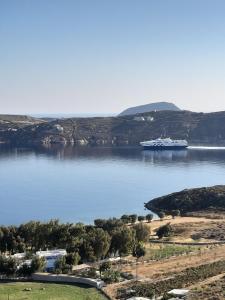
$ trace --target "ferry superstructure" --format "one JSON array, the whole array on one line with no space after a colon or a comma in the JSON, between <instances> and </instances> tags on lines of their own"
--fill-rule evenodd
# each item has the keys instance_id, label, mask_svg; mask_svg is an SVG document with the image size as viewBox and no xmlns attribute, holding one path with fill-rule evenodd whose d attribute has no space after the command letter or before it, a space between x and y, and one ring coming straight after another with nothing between
<instances>
[{"instance_id":1,"label":"ferry superstructure","mask_svg":"<svg viewBox=\"0 0 225 300\"><path fill-rule=\"evenodd\" d=\"M158 139L146 141L140 142L140 145L145 148L143 149L150 150L171 150L178 149L176 150L183 149L184 149L188 147L188 142L185 140L174 140L170 138L158 138Z\"/></svg>"}]
</instances>

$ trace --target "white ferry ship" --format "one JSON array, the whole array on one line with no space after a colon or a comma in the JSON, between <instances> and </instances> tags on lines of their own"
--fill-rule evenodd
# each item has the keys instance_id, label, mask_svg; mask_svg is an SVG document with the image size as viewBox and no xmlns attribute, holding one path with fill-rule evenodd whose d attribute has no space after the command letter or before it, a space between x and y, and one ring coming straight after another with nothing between
<instances>
[{"instance_id":1,"label":"white ferry ship","mask_svg":"<svg viewBox=\"0 0 225 300\"><path fill-rule=\"evenodd\" d=\"M178 149L176 150L183 149L184 149L188 147L188 142L185 140L172 140L171 138L167 138L161 139L163 138L158 138L158 139L146 141L140 142L140 145L145 148L143 149L150 150L171 150Z\"/></svg>"}]
</instances>

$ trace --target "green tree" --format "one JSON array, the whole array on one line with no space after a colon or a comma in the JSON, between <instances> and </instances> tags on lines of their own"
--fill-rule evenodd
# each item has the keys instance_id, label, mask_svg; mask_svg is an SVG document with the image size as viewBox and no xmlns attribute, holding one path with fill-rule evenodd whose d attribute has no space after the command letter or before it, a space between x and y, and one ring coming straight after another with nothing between
<instances>
[{"instance_id":1,"label":"green tree","mask_svg":"<svg viewBox=\"0 0 225 300\"><path fill-rule=\"evenodd\" d=\"M133 245L135 237L135 234L133 230L129 228L124 226L125 227L119 228L112 233L111 248L111 252L115 254L118 252L120 256L124 256L127 255L132 252Z\"/></svg>"},{"instance_id":2,"label":"green tree","mask_svg":"<svg viewBox=\"0 0 225 300\"><path fill-rule=\"evenodd\" d=\"M138 220L139 222L143 222L145 220L145 216L138 216Z\"/></svg>"},{"instance_id":3,"label":"green tree","mask_svg":"<svg viewBox=\"0 0 225 300\"><path fill-rule=\"evenodd\" d=\"M131 221L131 223L133 223L134 224L137 220L137 215L135 214L130 215L129 217Z\"/></svg>"},{"instance_id":4,"label":"green tree","mask_svg":"<svg viewBox=\"0 0 225 300\"><path fill-rule=\"evenodd\" d=\"M147 242L150 234L150 229L149 225L143 223L139 223L135 225L134 226L133 228L135 232L136 240L139 242Z\"/></svg>"},{"instance_id":5,"label":"green tree","mask_svg":"<svg viewBox=\"0 0 225 300\"><path fill-rule=\"evenodd\" d=\"M102 219L95 219L94 222L95 226L101 228L103 228L106 222L106 220Z\"/></svg>"},{"instance_id":6,"label":"green tree","mask_svg":"<svg viewBox=\"0 0 225 300\"><path fill-rule=\"evenodd\" d=\"M67 272L71 271L71 265L68 265L66 262L66 258L65 256L61 256L63 257L59 257L55 262L55 266L54 264L55 271L57 274L64 273L69 273Z\"/></svg>"},{"instance_id":7,"label":"green tree","mask_svg":"<svg viewBox=\"0 0 225 300\"><path fill-rule=\"evenodd\" d=\"M149 222L151 222L153 218L153 214L147 214L146 216L146 220Z\"/></svg>"},{"instance_id":8,"label":"green tree","mask_svg":"<svg viewBox=\"0 0 225 300\"><path fill-rule=\"evenodd\" d=\"M131 222L130 216L129 215L125 215L125 214L121 216L121 220L122 220L124 224L127 224Z\"/></svg>"},{"instance_id":9,"label":"green tree","mask_svg":"<svg viewBox=\"0 0 225 300\"><path fill-rule=\"evenodd\" d=\"M158 215L161 220L163 220L165 217L165 213L163 211L159 211L161 212L158 212Z\"/></svg>"},{"instance_id":10,"label":"green tree","mask_svg":"<svg viewBox=\"0 0 225 300\"><path fill-rule=\"evenodd\" d=\"M29 277L32 273L32 271L31 266L30 266L25 263L21 265L17 271L19 277L20 276L25 277Z\"/></svg>"},{"instance_id":11,"label":"green tree","mask_svg":"<svg viewBox=\"0 0 225 300\"><path fill-rule=\"evenodd\" d=\"M110 235L111 233L111 232L117 228L122 227L124 224L122 220L117 218L111 218L105 221L107 222L105 223L103 229L109 233Z\"/></svg>"},{"instance_id":12,"label":"green tree","mask_svg":"<svg viewBox=\"0 0 225 300\"><path fill-rule=\"evenodd\" d=\"M100 228L98 228L94 230L91 236L92 246L94 250L94 253L97 259L104 258L108 252L108 251L110 247L110 238L109 234L102 229Z\"/></svg>"},{"instance_id":13,"label":"green tree","mask_svg":"<svg viewBox=\"0 0 225 300\"><path fill-rule=\"evenodd\" d=\"M65 260L66 258L66 264L73 266L78 264L81 258L79 254L80 253L75 252L74 253L70 253L66 255Z\"/></svg>"},{"instance_id":14,"label":"green tree","mask_svg":"<svg viewBox=\"0 0 225 300\"><path fill-rule=\"evenodd\" d=\"M45 270L46 265L46 261L44 257L34 256L31 262L31 267L32 273L37 272L41 272Z\"/></svg>"},{"instance_id":15,"label":"green tree","mask_svg":"<svg viewBox=\"0 0 225 300\"><path fill-rule=\"evenodd\" d=\"M95 261L105 257L109 250L110 246L110 237L108 233L101 228L98 228L92 227L87 233L84 238L83 244L80 250L81 257L82 255L85 260Z\"/></svg>"},{"instance_id":16,"label":"green tree","mask_svg":"<svg viewBox=\"0 0 225 300\"><path fill-rule=\"evenodd\" d=\"M176 216L180 216L180 210L173 210L172 209L171 214L173 218L173 220Z\"/></svg>"},{"instance_id":17,"label":"green tree","mask_svg":"<svg viewBox=\"0 0 225 300\"><path fill-rule=\"evenodd\" d=\"M0 257L0 274L4 275L9 276L15 275L17 270L17 263L15 259L11 257L7 257L2 255Z\"/></svg>"},{"instance_id":18,"label":"green tree","mask_svg":"<svg viewBox=\"0 0 225 300\"><path fill-rule=\"evenodd\" d=\"M138 277L138 259L145 256L146 253L144 245L141 243L139 242L135 244L133 251L133 256L136 257L136 281Z\"/></svg>"}]
</instances>

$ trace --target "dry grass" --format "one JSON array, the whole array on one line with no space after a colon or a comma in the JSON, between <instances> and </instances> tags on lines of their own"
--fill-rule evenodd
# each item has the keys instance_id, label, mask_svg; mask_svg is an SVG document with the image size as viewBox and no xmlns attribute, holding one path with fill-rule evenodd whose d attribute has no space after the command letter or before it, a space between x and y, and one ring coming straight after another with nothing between
<instances>
[{"instance_id":1,"label":"dry grass","mask_svg":"<svg viewBox=\"0 0 225 300\"><path fill-rule=\"evenodd\" d=\"M196 247L192 249L195 252L185 251L186 252L191 252L184 255L178 255L172 256L168 255L167 259L163 258L163 257L157 261L153 261L145 263L140 263L138 266L138 276L143 280L152 281L165 278L180 272L187 268L217 261L225 259L225 245L214 246L212 245L205 247ZM214 215L215 218L197 217L177 217L174 219L168 217L162 221L159 220L148 223L151 228L153 236L155 230L159 227L169 222L170 222L175 231L175 234L172 240L181 242L192 241L193 234L201 233L200 240L204 241L206 238L208 242L211 236L211 241L220 240L225 230L225 219L218 218ZM116 291L121 285L121 283L107 286L106 291L111 297L115 297ZM136 267L134 263L130 265L122 266L122 271L132 273L134 276L136 273ZM191 298L191 300L198 299L214 299L212 298L206 298ZM147 254L151 247L148 243L147 248ZM213 235L213 234L218 231L218 235ZM225 298L214 298L217 299L225 299ZM161 247L156 245L153 247ZM219 291L217 291L217 292L219 296Z\"/></svg>"},{"instance_id":2,"label":"dry grass","mask_svg":"<svg viewBox=\"0 0 225 300\"><path fill-rule=\"evenodd\" d=\"M187 300L224 300L225 298L225 278L224 273L220 275L216 276L209 279L203 282L202 283L191 287L192 290Z\"/></svg>"}]
</instances>

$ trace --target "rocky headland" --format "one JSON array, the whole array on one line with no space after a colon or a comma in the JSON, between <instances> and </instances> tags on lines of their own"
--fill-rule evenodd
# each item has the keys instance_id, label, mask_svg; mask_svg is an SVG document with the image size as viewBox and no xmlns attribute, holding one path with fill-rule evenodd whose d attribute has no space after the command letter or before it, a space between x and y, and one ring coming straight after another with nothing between
<instances>
[{"instance_id":1,"label":"rocky headland","mask_svg":"<svg viewBox=\"0 0 225 300\"><path fill-rule=\"evenodd\" d=\"M185 190L160 197L154 199L145 204L145 207L150 210L157 213L163 211L169 213L175 210L180 210L181 214L191 212L212 210L219 211L225 211L225 185L217 185L217 186L197 188L191 189L185 189Z\"/></svg>"}]
</instances>

